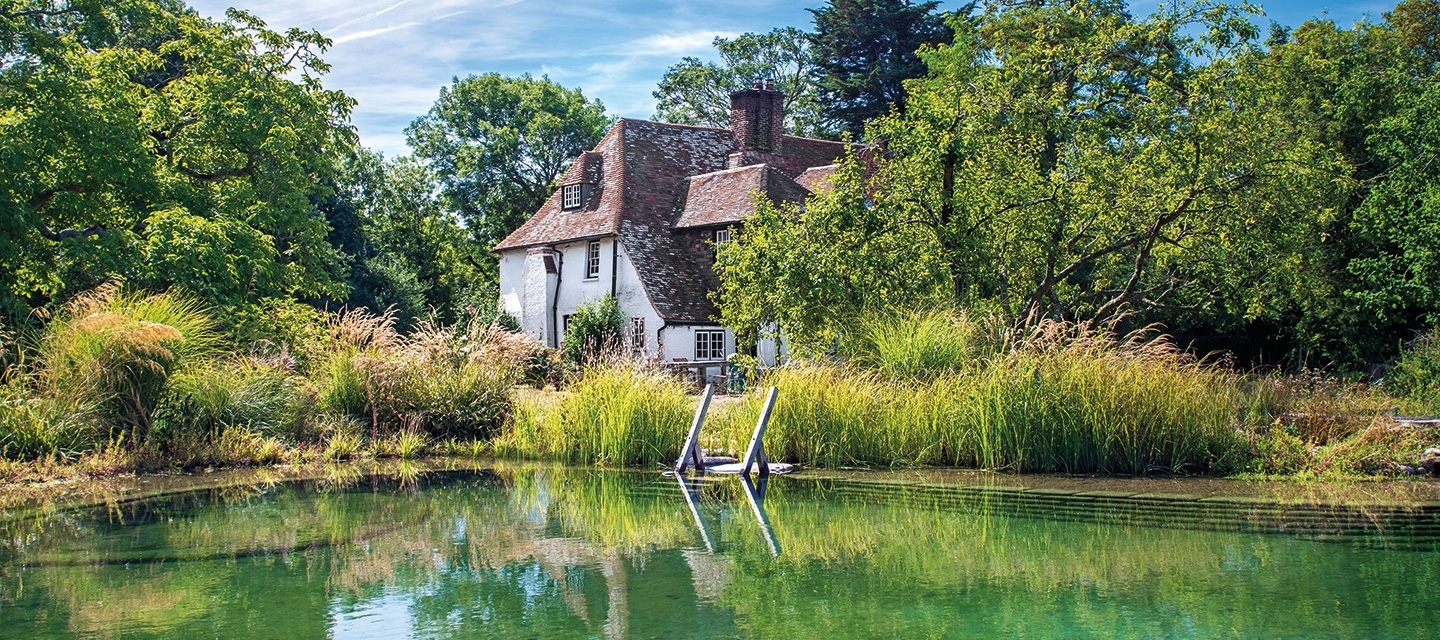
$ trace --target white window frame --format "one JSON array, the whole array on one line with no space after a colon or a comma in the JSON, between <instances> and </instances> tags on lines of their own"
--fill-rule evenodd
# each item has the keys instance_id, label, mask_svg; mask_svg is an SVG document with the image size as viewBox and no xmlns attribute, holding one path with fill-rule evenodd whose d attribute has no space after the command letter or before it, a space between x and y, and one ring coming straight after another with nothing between
<instances>
[{"instance_id":1,"label":"white window frame","mask_svg":"<svg viewBox=\"0 0 1440 640\"><path fill-rule=\"evenodd\" d=\"M713 241L716 246L732 241L732 232L730 228L726 228L724 229L718 229L714 231Z\"/></svg>"},{"instance_id":2,"label":"white window frame","mask_svg":"<svg viewBox=\"0 0 1440 640\"><path fill-rule=\"evenodd\" d=\"M591 280L598 279L600 274L600 256L601 254L599 241L591 241L587 243L586 251L585 272L584 280Z\"/></svg>"},{"instance_id":3,"label":"white window frame","mask_svg":"<svg viewBox=\"0 0 1440 640\"><path fill-rule=\"evenodd\" d=\"M567 210L580 208L583 204L582 199L582 186L578 184L572 185L564 185L562 188L562 209Z\"/></svg>"},{"instance_id":4,"label":"white window frame","mask_svg":"<svg viewBox=\"0 0 1440 640\"><path fill-rule=\"evenodd\" d=\"M725 349L725 330L694 330L695 342L694 360L698 362L724 360L726 356Z\"/></svg>"}]
</instances>

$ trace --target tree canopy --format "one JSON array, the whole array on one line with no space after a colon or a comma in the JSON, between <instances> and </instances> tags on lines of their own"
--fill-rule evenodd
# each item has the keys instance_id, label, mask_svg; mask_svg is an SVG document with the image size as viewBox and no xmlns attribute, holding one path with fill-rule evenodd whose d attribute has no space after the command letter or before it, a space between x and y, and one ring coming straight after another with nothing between
<instances>
[{"instance_id":1,"label":"tree canopy","mask_svg":"<svg viewBox=\"0 0 1440 640\"><path fill-rule=\"evenodd\" d=\"M721 258L720 306L727 321L755 327L773 321L789 336L825 347L826 331L862 307L920 305L938 294L958 307L997 309L1018 325L1041 318L1161 325L1203 350L1229 349L1246 362L1356 369L1391 358L1405 341L1440 322L1440 202L1440 134L1433 116L1440 102L1440 1L1402 1L1379 22L1362 21L1347 29L1321 19L1293 29L1274 28L1264 44L1244 9L1211 2L1173 6L1139 19L1117 0L991 3L973 19L952 18L953 42L919 51L928 73L907 83L908 107L870 121L868 137L878 144L874 167L840 172L833 194L816 195L802 212L758 215ZM747 270L766 272L768 280L753 280Z\"/></svg>"},{"instance_id":2,"label":"tree canopy","mask_svg":"<svg viewBox=\"0 0 1440 640\"><path fill-rule=\"evenodd\" d=\"M152 287L177 286L216 305L229 306L268 296L343 296L343 256L326 242L327 222L315 207L336 150L354 144L347 120L354 101L340 92L323 89L319 77L328 69L319 56L330 42L314 31L271 31L255 16L232 9L224 22L210 21L172 0L8 0L0 5L0 272L0 304L14 318L51 299L119 276Z\"/></svg>"},{"instance_id":3,"label":"tree canopy","mask_svg":"<svg viewBox=\"0 0 1440 640\"><path fill-rule=\"evenodd\" d=\"M834 136L834 131L823 114L816 81L817 66L809 42L809 34L792 27L784 27L762 34L746 33L731 39L715 37L713 44L720 57L720 63L704 62L694 57L687 57L667 70L653 95L657 100L655 119L669 122L728 128L730 124L730 93L750 87L759 78L773 80L777 89L785 94L785 131L794 135L825 138Z\"/></svg>"},{"instance_id":4,"label":"tree canopy","mask_svg":"<svg viewBox=\"0 0 1440 640\"><path fill-rule=\"evenodd\" d=\"M811 37L811 54L816 62L816 74L820 89L819 101L824 118L833 126L857 138L864 133L867 122L884 115L894 106L903 110L907 101L904 81L926 75L926 66L916 53L922 46L950 42L952 34L944 13L936 12L939 3L934 1L914 3L909 0L831 0L826 6L810 10L814 17L815 30ZM972 4L960 9L955 15L969 14Z\"/></svg>"},{"instance_id":5,"label":"tree canopy","mask_svg":"<svg viewBox=\"0 0 1440 640\"><path fill-rule=\"evenodd\" d=\"M578 89L568 89L545 78L535 79L527 74L516 78L490 73L453 80L451 88L443 88L430 113L414 121L405 132L416 157L423 160L439 179L447 204L461 216L475 241L487 250L513 231L543 204L560 175L577 156L596 145L611 122L600 102L586 99Z\"/></svg>"}]
</instances>

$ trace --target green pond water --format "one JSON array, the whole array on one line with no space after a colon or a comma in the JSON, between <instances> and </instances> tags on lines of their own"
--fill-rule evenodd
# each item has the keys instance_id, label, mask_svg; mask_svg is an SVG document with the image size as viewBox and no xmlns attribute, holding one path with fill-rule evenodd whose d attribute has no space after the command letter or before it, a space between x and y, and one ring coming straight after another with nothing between
<instances>
[{"instance_id":1,"label":"green pond water","mask_svg":"<svg viewBox=\"0 0 1440 640\"><path fill-rule=\"evenodd\" d=\"M732 476L685 482L658 473L497 464L492 468L371 474L348 469L320 479L215 488L79 509L11 512L0 525L0 638L824 638L1433 638L1440 605L1440 503L1340 506L1251 497L1135 493L1145 485L1066 486L987 481L979 475L952 482L887 481L864 475L780 475L757 487Z\"/></svg>"}]
</instances>

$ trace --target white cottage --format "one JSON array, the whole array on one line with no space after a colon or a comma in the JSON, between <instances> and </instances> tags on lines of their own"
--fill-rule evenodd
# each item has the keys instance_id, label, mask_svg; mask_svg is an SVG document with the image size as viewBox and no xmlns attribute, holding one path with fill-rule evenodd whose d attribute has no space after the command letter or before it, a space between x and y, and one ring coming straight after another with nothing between
<instances>
[{"instance_id":1,"label":"white cottage","mask_svg":"<svg viewBox=\"0 0 1440 640\"><path fill-rule=\"evenodd\" d=\"M638 352L675 362L712 362L726 359L736 348L733 333L716 323L717 310L708 295L718 286L711 243L727 242L754 210L752 192L764 193L775 201L801 202L813 187L832 174L846 144L783 135L783 94L759 85L733 94L730 129L620 119L594 149L581 155L563 175L558 189L524 225L498 244L501 307L519 320L523 331L551 346L560 346L567 317L583 304L613 293L628 322L628 338ZM772 365L776 356L774 342L762 342L756 355Z\"/></svg>"}]
</instances>

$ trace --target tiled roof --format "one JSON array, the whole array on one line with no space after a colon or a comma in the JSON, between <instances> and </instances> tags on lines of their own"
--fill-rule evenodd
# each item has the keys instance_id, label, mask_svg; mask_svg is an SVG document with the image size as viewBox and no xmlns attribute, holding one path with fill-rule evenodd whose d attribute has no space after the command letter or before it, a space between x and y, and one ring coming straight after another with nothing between
<instances>
[{"instance_id":1,"label":"tiled roof","mask_svg":"<svg viewBox=\"0 0 1440 640\"><path fill-rule=\"evenodd\" d=\"M562 211L558 188L534 216L494 248L500 251L618 234L657 312L669 322L709 322L718 313L707 296L719 283L710 266L713 259L704 234L674 228L685 210L691 177L723 172L731 154L738 152L730 129L619 119L592 152L582 155L561 180L561 185L593 180L596 187L582 209ZM784 136L779 151L771 153L746 151L740 160L746 164L768 163L769 171L779 175L766 179L783 199L794 199L798 186L792 179L811 167L832 164L845 152L845 143ZM737 173L765 174L767 170L742 167ZM743 190L747 203L750 190Z\"/></svg>"},{"instance_id":2,"label":"tiled roof","mask_svg":"<svg viewBox=\"0 0 1440 640\"><path fill-rule=\"evenodd\" d=\"M838 169L838 164L831 164L823 166L811 167L795 178L795 182L812 193L832 187L831 180Z\"/></svg>"},{"instance_id":3,"label":"tiled roof","mask_svg":"<svg viewBox=\"0 0 1440 640\"><path fill-rule=\"evenodd\" d=\"M752 194L756 192L764 193L774 202L788 201L801 204L808 192L793 180L768 164L757 164L690 177L683 211L674 226L678 229L731 224L740 222L754 213L755 205Z\"/></svg>"},{"instance_id":4,"label":"tiled roof","mask_svg":"<svg viewBox=\"0 0 1440 640\"><path fill-rule=\"evenodd\" d=\"M556 189L538 211L525 223L496 246L496 251L554 243L578 239L614 235L618 227L623 199L623 162L603 162L606 156L619 158L623 148L621 125L617 123L602 139L593 151L582 154L561 177L559 184L587 183L597 185L581 208L567 211L561 208L561 189Z\"/></svg>"}]
</instances>

